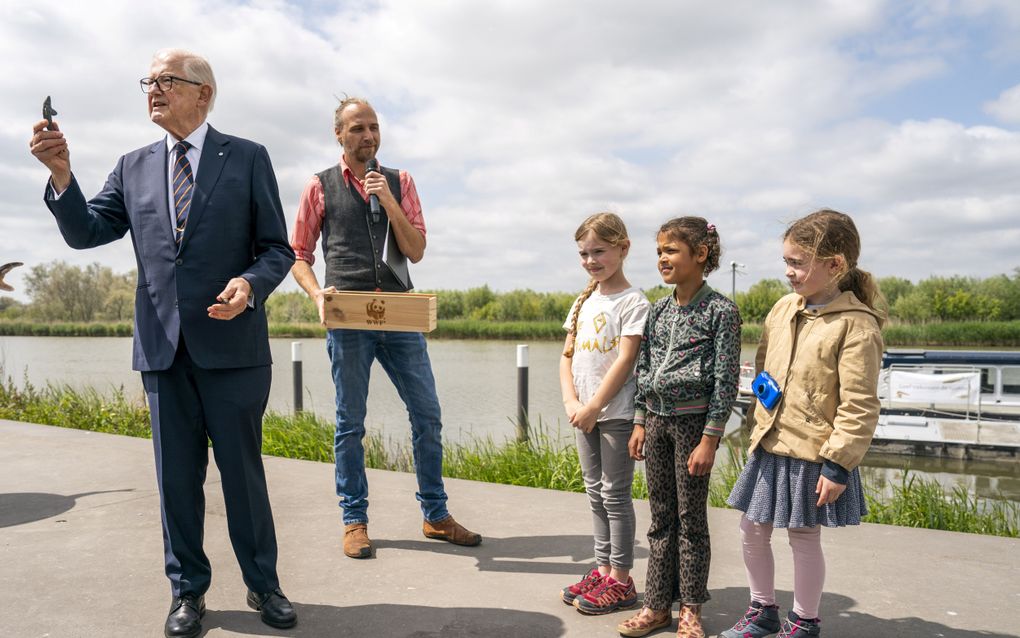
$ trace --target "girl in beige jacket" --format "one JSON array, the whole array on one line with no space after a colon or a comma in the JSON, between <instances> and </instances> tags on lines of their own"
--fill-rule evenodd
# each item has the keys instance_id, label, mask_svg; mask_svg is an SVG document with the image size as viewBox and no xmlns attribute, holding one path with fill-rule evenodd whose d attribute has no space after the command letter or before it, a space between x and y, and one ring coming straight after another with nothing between
<instances>
[{"instance_id":1,"label":"girl in beige jacket","mask_svg":"<svg viewBox=\"0 0 1020 638\"><path fill-rule=\"evenodd\" d=\"M871 442L879 414L877 384L882 352L880 294L871 276L857 267L861 240L850 216L822 209L792 223L784 235L783 253L787 277L794 291L777 302L766 319L756 358L756 372L767 371L778 383L783 395L770 410L759 403L751 415L752 428L749 458L727 502L744 513L739 524L752 601L745 615L720 638L761 638L779 632L777 636L801 638L820 635L818 613L825 573L820 537L821 528L859 524L866 510L858 467ZM770 541L773 527L787 527L794 560L794 602L788 617L780 621L774 586L774 563Z\"/></svg>"}]
</instances>

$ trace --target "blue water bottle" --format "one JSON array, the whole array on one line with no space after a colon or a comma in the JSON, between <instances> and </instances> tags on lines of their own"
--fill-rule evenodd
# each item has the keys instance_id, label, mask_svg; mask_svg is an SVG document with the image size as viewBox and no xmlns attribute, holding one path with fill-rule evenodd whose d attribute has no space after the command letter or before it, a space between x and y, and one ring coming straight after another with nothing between
<instances>
[{"instance_id":1,"label":"blue water bottle","mask_svg":"<svg viewBox=\"0 0 1020 638\"><path fill-rule=\"evenodd\" d=\"M779 401L782 395L782 392L777 381L767 371L762 371L756 376L752 382L752 388L755 395L763 406L769 410L773 409Z\"/></svg>"}]
</instances>

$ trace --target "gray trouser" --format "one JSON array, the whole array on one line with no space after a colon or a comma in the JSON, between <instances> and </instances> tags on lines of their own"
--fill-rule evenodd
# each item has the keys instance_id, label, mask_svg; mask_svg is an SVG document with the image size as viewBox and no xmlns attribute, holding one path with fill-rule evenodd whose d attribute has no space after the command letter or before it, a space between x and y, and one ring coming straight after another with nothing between
<instances>
[{"instance_id":1,"label":"gray trouser","mask_svg":"<svg viewBox=\"0 0 1020 638\"><path fill-rule=\"evenodd\" d=\"M576 437L581 469L593 516L595 558L598 565L608 565L621 569L631 569L633 565L635 530L635 517L631 494L635 461L629 457L627 446L633 429L632 420L612 420L598 423L590 434L577 430Z\"/></svg>"}]
</instances>

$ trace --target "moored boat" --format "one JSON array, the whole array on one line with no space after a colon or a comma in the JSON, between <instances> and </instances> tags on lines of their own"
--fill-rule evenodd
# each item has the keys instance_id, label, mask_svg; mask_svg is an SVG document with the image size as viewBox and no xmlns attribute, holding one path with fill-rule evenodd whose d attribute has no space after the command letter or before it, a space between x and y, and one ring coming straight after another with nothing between
<instances>
[{"instance_id":1,"label":"moored boat","mask_svg":"<svg viewBox=\"0 0 1020 638\"><path fill-rule=\"evenodd\" d=\"M878 389L882 407L873 443L873 451L968 458L1020 458L1020 351L889 350L884 354Z\"/></svg>"},{"instance_id":2,"label":"moored boat","mask_svg":"<svg viewBox=\"0 0 1020 638\"><path fill-rule=\"evenodd\" d=\"M967 458L1020 458L1020 351L991 351L891 349L884 353L878 387L881 411L872 446L874 452ZM746 362L741 368L738 407L745 412L755 401L750 381L754 375L754 366Z\"/></svg>"}]
</instances>

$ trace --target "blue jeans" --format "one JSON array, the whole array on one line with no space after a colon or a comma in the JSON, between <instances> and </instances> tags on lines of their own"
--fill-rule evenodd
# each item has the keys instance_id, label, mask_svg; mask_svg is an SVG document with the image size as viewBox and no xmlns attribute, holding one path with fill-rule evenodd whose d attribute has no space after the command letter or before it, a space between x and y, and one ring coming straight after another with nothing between
<instances>
[{"instance_id":1,"label":"blue jeans","mask_svg":"<svg viewBox=\"0 0 1020 638\"><path fill-rule=\"evenodd\" d=\"M336 424L334 445L336 472L336 490L343 513L343 524L368 522L368 488L365 470L363 441L370 373L373 360L378 360L396 388L407 409L411 426L412 449L418 486L416 496L426 520L436 522L448 517L442 473L441 413L433 375L424 337L421 333L337 329L327 331L327 346L336 393Z\"/></svg>"}]
</instances>

